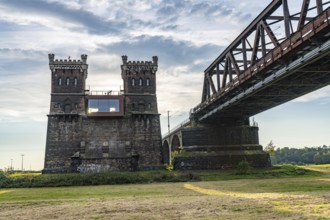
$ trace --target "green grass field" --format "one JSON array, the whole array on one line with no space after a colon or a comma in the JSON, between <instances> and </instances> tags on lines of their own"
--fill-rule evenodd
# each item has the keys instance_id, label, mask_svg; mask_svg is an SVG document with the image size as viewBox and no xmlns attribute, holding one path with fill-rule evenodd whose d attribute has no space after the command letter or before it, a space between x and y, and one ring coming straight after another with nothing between
<instances>
[{"instance_id":1,"label":"green grass field","mask_svg":"<svg viewBox=\"0 0 330 220\"><path fill-rule=\"evenodd\" d=\"M330 165L310 166L305 168L318 172L305 175L287 176L282 175L263 178L262 174L241 176L232 179L228 173L208 172L201 174L203 181L168 183L85 186L40 188L16 188L0 189L0 219L108 219L233 219L330 219Z\"/></svg>"}]
</instances>

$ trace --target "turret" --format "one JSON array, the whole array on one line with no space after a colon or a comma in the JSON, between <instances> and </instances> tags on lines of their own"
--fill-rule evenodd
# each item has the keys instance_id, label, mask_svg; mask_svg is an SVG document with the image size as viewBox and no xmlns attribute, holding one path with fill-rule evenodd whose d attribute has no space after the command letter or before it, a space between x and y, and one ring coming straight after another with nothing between
<instances>
[{"instance_id":1,"label":"turret","mask_svg":"<svg viewBox=\"0 0 330 220\"><path fill-rule=\"evenodd\" d=\"M83 99L84 94L85 90L85 83L87 76L87 72L88 66L86 63L87 59L87 55L81 55L81 60L70 59L70 58L62 60L55 59L55 54L49 54L49 67L51 71L51 81L52 79L51 88L51 102L50 113L84 113L85 109L85 105Z\"/></svg>"},{"instance_id":2,"label":"turret","mask_svg":"<svg viewBox=\"0 0 330 220\"><path fill-rule=\"evenodd\" d=\"M126 96L126 109L128 112L143 113L141 112L158 114L156 94L156 73L158 69L158 56L153 56L151 61L128 61L126 56L122 56L123 64L121 65L123 84L124 82L124 93Z\"/></svg>"},{"instance_id":3,"label":"turret","mask_svg":"<svg viewBox=\"0 0 330 220\"><path fill-rule=\"evenodd\" d=\"M158 60L157 56L153 56L153 61L127 61L127 56L122 56L123 61L123 65L121 65L122 73L122 77L124 81L124 90L125 94L136 93L145 93L156 94L156 74L158 67Z\"/></svg>"}]
</instances>

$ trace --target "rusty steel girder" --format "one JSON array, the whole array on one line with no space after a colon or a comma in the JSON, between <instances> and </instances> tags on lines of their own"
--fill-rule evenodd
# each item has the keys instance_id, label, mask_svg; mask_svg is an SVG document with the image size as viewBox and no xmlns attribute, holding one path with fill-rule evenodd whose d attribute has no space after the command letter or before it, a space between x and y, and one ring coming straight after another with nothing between
<instances>
[{"instance_id":1,"label":"rusty steel girder","mask_svg":"<svg viewBox=\"0 0 330 220\"><path fill-rule=\"evenodd\" d=\"M215 102L225 96L232 92L246 88L257 81L266 77L273 71L275 71L285 66L292 61L307 53L329 38L330 1L320 0L315 0L314 6L310 0L301 0L301 8L300 12L294 14L290 14L288 4L288 0L273 0L252 22L222 53L218 56L204 72L204 80L201 104L197 106L192 110L192 114L198 115L199 112L205 111L210 102ZM284 37L278 38L277 34L279 26L282 30Z\"/></svg>"}]
</instances>

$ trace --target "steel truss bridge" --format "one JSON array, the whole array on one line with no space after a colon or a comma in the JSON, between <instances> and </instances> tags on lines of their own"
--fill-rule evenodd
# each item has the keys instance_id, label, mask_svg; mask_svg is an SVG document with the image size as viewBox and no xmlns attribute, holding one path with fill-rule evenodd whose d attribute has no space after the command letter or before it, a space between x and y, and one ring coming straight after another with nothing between
<instances>
[{"instance_id":1,"label":"steel truss bridge","mask_svg":"<svg viewBox=\"0 0 330 220\"><path fill-rule=\"evenodd\" d=\"M256 114L308 93L330 84L330 1L317 0L313 3L309 0L301 0L301 11L291 15L289 11L288 0L273 0L252 22L211 64L204 72L204 82L201 103L192 109L192 116L197 120L204 123L208 122L225 124L235 122L243 121ZM280 38L278 36L284 33L284 37Z\"/></svg>"},{"instance_id":2,"label":"steel truss bridge","mask_svg":"<svg viewBox=\"0 0 330 220\"><path fill-rule=\"evenodd\" d=\"M164 162L170 162L171 151L183 149L186 155L177 155L173 166L177 169L222 169L226 167L235 167L240 161L247 160L256 167L265 167L270 166L269 155L262 150L262 146L259 144L258 127L254 125L249 126L249 117L269 109L330 84L330 1L320 0L273 0L251 23L211 64L204 72L204 78L201 103L192 109L189 121L184 122L163 137L162 153ZM288 3L302 4L299 12L292 14Z\"/></svg>"}]
</instances>

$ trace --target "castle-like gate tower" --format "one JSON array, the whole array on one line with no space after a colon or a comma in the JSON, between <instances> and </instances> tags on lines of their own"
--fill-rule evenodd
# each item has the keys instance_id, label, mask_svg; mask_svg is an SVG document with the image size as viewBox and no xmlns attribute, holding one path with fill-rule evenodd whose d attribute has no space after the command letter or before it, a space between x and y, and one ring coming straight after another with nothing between
<instances>
[{"instance_id":1,"label":"castle-like gate tower","mask_svg":"<svg viewBox=\"0 0 330 220\"><path fill-rule=\"evenodd\" d=\"M81 60L54 60L54 54L49 54L49 66L51 70L51 95L50 112L48 116L48 122L44 173L85 172L118 171L128 171L158 169L162 167L160 122L157 105L156 90L156 74L158 66L158 58L154 56L152 61L127 61L127 56L122 57L121 73L124 83L124 90L117 92L111 91L91 91L85 90L85 83L87 76L87 55L81 55Z\"/></svg>"}]
</instances>

